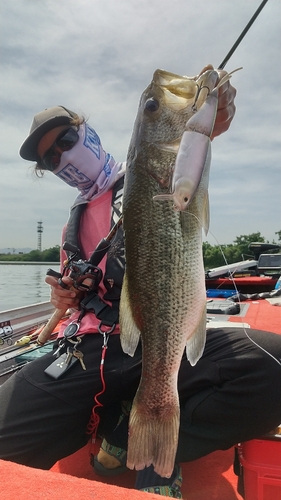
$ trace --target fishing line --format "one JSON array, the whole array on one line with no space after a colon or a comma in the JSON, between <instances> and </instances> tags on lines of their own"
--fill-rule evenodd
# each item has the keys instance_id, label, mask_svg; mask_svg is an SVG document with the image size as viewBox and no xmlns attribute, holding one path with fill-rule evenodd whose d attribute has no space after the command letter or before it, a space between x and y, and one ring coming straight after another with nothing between
<instances>
[{"instance_id":1,"label":"fishing line","mask_svg":"<svg viewBox=\"0 0 281 500\"><path fill-rule=\"evenodd\" d=\"M263 0L260 5L236 41L233 46L228 53L223 61L219 64L218 69L223 69L230 58L248 31L263 8L266 4L268 0ZM273 355L251 338L248 333L242 320L242 327L246 336L252 343L266 354L272 358L281 367L281 362ZM208 228L208 233L212 236L218 245L221 253L225 262L226 266L229 267L226 257L220 244L217 239ZM228 271L235 290L239 299L239 294L234 278L229 268ZM199 218L194 214L190 212L182 212L182 213L193 216L204 229L206 229ZM239 306L241 303L239 300Z\"/></svg>"},{"instance_id":2,"label":"fishing line","mask_svg":"<svg viewBox=\"0 0 281 500\"><path fill-rule=\"evenodd\" d=\"M251 338L247 331L245 326L244 325L243 319L241 316L241 321L242 327L246 337L258 348L261 350L270 357L280 366L281 366L281 362L273 355ZM223 251L223 249L219 242L213 233L209 230L208 231L211 236L212 236L219 247L220 251L225 262L226 266L229 266L225 255ZM182 211L181 213L182 213L186 215L190 215L196 219L203 229L205 229L203 224L201 220L194 214L190 212L186 212ZM229 268L228 271L230 275L230 280L231 280L235 290L238 297L239 299L239 292L236 285L235 281ZM241 303L239 300L239 305L240 307Z\"/></svg>"}]
</instances>

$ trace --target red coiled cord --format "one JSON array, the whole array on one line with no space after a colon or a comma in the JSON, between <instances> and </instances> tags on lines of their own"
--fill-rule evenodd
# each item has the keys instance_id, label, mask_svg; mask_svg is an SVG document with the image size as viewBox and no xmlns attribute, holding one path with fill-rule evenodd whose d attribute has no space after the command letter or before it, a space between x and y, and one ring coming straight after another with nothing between
<instances>
[{"instance_id":1,"label":"red coiled cord","mask_svg":"<svg viewBox=\"0 0 281 500\"><path fill-rule=\"evenodd\" d=\"M104 363L107 349L108 335L104 332L99 331L104 335L104 343L102 347L102 351L100 367L100 374L102 385L102 389L99 393L95 395L94 400L96 404L93 406L90 419L87 428L87 434L90 434L92 437L92 443L95 443L96 439L97 432L100 421L100 416L96 411L99 407L103 407L103 404L97 399L105 392L106 386L104 378Z\"/></svg>"}]
</instances>

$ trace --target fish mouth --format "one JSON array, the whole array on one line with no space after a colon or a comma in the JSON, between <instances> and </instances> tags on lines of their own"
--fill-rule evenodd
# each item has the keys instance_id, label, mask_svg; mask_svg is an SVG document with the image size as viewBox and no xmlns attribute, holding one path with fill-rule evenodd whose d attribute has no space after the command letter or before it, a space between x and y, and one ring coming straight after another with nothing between
<instances>
[{"instance_id":1,"label":"fish mouth","mask_svg":"<svg viewBox=\"0 0 281 500\"><path fill-rule=\"evenodd\" d=\"M160 101L162 100L162 104L173 112L183 116L185 122L199 110L204 103L208 95L215 87L217 81L218 75L217 71L213 70L208 70L196 77L181 76L158 68L153 75L152 83L154 96ZM182 136L182 131L179 135L175 135L174 139L167 142L156 141L156 147L160 150L177 154Z\"/></svg>"},{"instance_id":2,"label":"fish mouth","mask_svg":"<svg viewBox=\"0 0 281 500\"><path fill-rule=\"evenodd\" d=\"M159 69L154 72L153 78L153 82L155 86L161 89L163 98L166 106L172 110L178 112L187 112L189 107L191 112L194 112L193 108L196 103L196 111L200 108L205 101L206 97L214 88L217 80L217 73L213 70L208 70L198 77L192 77L182 76Z\"/></svg>"}]
</instances>

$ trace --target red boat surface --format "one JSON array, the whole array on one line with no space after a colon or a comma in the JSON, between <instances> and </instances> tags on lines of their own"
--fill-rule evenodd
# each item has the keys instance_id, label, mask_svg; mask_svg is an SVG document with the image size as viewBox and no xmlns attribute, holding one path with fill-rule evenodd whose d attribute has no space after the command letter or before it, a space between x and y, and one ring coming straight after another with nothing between
<instances>
[{"instance_id":1,"label":"red boat surface","mask_svg":"<svg viewBox=\"0 0 281 500\"><path fill-rule=\"evenodd\" d=\"M210 278L206 280L206 285L208 289L212 289L223 290L227 289L230 290L237 290L242 293L253 293L271 291L275 287L277 280L271 277L263 276L252 276L248 276L238 277L232 277Z\"/></svg>"}]
</instances>

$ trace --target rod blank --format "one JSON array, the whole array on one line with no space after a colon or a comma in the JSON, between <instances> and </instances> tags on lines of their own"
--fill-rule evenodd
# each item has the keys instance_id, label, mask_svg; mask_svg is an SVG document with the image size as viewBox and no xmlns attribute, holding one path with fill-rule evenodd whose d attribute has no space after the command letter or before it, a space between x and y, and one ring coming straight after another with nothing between
<instances>
[{"instance_id":1,"label":"rod blank","mask_svg":"<svg viewBox=\"0 0 281 500\"><path fill-rule=\"evenodd\" d=\"M261 11L265 5L268 1L269 0L263 0L259 7L254 14L240 35L222 62L219 66L218 69L223 69L230 58L244 37L250 28Z\"/></svg>"}]
</instances>

